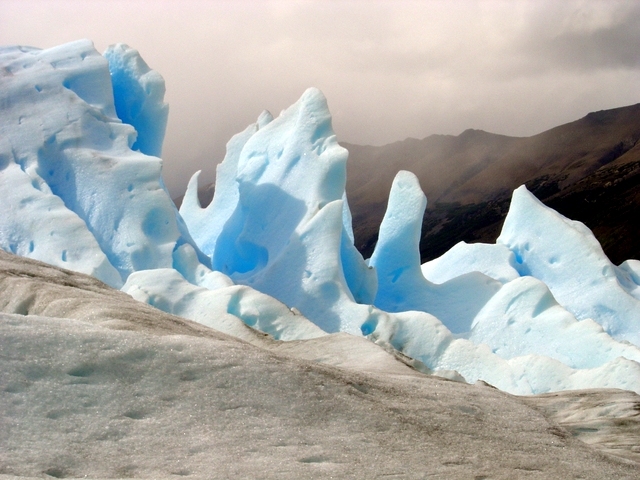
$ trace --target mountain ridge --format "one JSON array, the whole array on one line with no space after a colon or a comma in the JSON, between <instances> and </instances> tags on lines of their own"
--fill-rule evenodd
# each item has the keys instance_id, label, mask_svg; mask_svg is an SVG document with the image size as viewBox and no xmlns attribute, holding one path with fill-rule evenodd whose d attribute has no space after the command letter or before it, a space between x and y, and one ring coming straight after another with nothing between
<instances>
[{"instance_id":1,"label":"mountain ridge","mask_svg":"<svg viewBox=\"0 0 640 480\"><path fill-rule=\"evenodd\" d=\"M468 128L458 136L431 135L421 140L409 139L380 147L360 146L343 142L350 153L347 180L347 192L353 216L356 245L366 258L373 249L377 238L376 229L386 209L386 195L397 169L410 170L416 174L429 201L423 224L421 252L424 261L437 257L459 241L494 242L508 207L511 192L523 183L542 201L567 216L581 221L593 230L614 263L639 256L637 228L613 209L621 205L627 214L635 216L640 209L637 175L640 171L640 103L629 106L589 113L585 117L529 137L511 137ZM378 166L374 176L370 175L372 162Z\"/></svg>"}]
</instances>

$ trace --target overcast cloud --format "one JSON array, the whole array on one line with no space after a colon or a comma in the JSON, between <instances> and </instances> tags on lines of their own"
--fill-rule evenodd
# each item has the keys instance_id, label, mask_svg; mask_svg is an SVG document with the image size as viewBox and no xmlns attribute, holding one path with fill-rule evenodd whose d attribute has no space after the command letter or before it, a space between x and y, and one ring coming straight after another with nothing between
<instances>
[{"instance_id":1,"label":"overcast cloud","mask_svg":"<svg viewBox=\"0 0 640 480\"><path fill-rule=\"evenodd\" d=\"M319 0L297 1L117 1L3 0L0 10L0 45L19 44L46 48L81 38L91 38L100 52L112 43L123 42L139 50L146 62L165 77L170 114L164 150L165 180L172 194L180 194L193 171L203 168L203 181L212 180L215 164L223 159L226 140L255 120L264 108L276 114L297 100L307 87L318 86L327 96L339 140L354 143L380 145L410 137L422 138L435 133L456 135L470 127L508 135L527 136L581 117L591 111L640 103L640 0L624 1L533 0L527 1L343 1Z\"/></svg>"}]
</instances>

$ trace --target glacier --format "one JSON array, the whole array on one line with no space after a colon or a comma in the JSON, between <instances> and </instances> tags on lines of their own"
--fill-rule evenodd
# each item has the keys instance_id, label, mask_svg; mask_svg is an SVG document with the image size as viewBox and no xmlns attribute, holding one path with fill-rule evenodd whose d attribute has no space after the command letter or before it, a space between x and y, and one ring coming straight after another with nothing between
<instances>
[{"instance_id":1,"label":"glacier","mask_svg":"<svg viewBox=\"0 0 640 480\"><path fill-rule=\"evenodd\" d=\"M209 206L202 208L197 199L197 172L189 184L180 212L193 236L212 259L213 268L226 274L235 282L250 286L296 308L304 315L328 332L344 331L358 335L360 325L368 318L369 308L361 305L372 303L376 284L375 273L366 264L355 248L345 201L347 151L339 145L333 132L326 100L320 91L312 88L306 91L299 101L275 119L267 112L263 112L256 123L234 137L227 146L227 155L218 168L214 198Z\"/></svg>"},{"instance_id":2,"label":"glacier","mask_svg":"<svg viewBox=\"0 0 640 480\"><path fill-rule=\"evenodd\" d=\"M595 237L584 224L569 219L546 207L522 186L514 192L510 209L497 243L506 245L515 255L520 265L521 274L534 276L542 281L549 287L555 298L580 319L592 318L615 338L640 344L640 305L636 283L628 272L615 266L609 261ZM580 281L567 281L567 277L579 271Z\"/></svg>"},{"instance_id":3,"label":"glacier","mask_svg":"<svg viewBox=\"0 0 640 480\"><path fill-rule=\"evenodd\" d=\"M276 117L266 111L228 142L225 159L218 165L214 199L204 207L197 200L198 171L192 177L179 212L163 184L161 152L168 116L163 78L147 65L136 50L119 43L100 55L87 39L45 50L23 47L0 47L0 189L4 201L0 221L1 250L92 276L156 308L253 342L256 330L282 342L329 338L340 332L366 338L385 349L412 358L423 370L473 383L482 380L510 393L523 395L579 388L609 387L640 391L640 262L631 259L616 267L608 260L590 230L543 205L523 186L516 190L502 232L495 244L459 244L437 259L420 266L418 243L427 200L414 174L400 171L394 181L374 254L366 261L355 248L345 185L348 151L338 144L325 96L316 88L307 89L297 102ZM28 292L17 289L16 302L2 306L13 315Z\"/></svg>"}]
</instances>

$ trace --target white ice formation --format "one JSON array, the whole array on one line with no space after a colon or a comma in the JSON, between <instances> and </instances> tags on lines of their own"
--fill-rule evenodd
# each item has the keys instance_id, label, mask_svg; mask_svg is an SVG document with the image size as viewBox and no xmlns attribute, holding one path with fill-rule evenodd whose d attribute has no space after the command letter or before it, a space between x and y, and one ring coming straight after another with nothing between
<instances>
[{"instance_id":1,"label":"white ice formation","mask_svg":"<svg viewBox=\"0 0 640 480\"><path fill-rule=\"evenodd\" d=\"M609 261L597 240L586 226L580 222L570 220L545 206L521 186L514 192L510 210L497 243L507 246L515 255L520 267L521 274L536 277L547 285L556 299L580 320L591 318L598 322L607 332L616 338L640 345L640 289L628 271L618 268Z\"/></svg>"},{"instance_id":2,"label":"white ice formation","mask_svg":"<svg viewBox=\"0 0 640 480\"><path fill-rule=\"evenodd\" d=\"M174 249L186 242L196 248L161 181L161 160L132 149L136 142L140 143L145 137L117 117L111 79L121 65L129 65L123 58L145 65L136 52L122 45L108 50L113 66L97 52L90 41L78 41L55 48L42 50L19 47L6 47L0 50L2 69L0 104L2 108L2 134L0 138L0 187L3 193L3 213L0 217L0 247L7 251L92 275L119 289L132 271L172 267ZM164 130L165 119L154 117L145 119L146 130L154 131L150 145L163 137L156 130ZM155 77L146 85L153 93L163 88L161 78ZM134 95L146 95L146 90L127 91L132 104ZM166 110L155 97L151 110ZM200 254L201 261L208 262L205 256Z\"/></svg>"},{"instance_id":3,"label":"white ice formation","mask_svg":"<svg viewBox=\"0 0 640 480\"><path fill-rule=\"evenodd\" d=\"M458 244L440 258L421 266L417 247L426 199L414 174L400 171L394 182L375 252L367 263L356 250L345 191L347 151L337 143L326 101L320 90L310 89L276 119L265 111L255 123L229 141L225 159L218 167L214 200L203 208L197 200L198 173L192 178L179 213L162 184L160 157L168 110L163 100L164 82L132 49L120 44L99 55L89 41L80 41L47 50L19 47L0 48L0 189L4 203L0 220L0 249L91 275L155 307L249 340L257 329L279 340L332 339L326 333L343 332L366 337L387 349L395 349L443 375L461 376L471 383L481 379L511 393L522 394L591 387L613 387L640 391L640 262L631 259L619 266L612 265L589 230L539 203L524 187L517 189L504 227L496 245Z\"/></svg>"},{"instance_id":4,"label":"white ice formation","mask_svg":"<svg viewBox=\"0 0 640 480\"><path fill-rule=\"evenodd\" d=\"M308 89L298 102L274 119L265 111L256 123L234 137L227 145L227 155L219 166L214 198L208 207L201 209L197 197L197 172L189 184L180 212L197 242L206 254L211 255L213 268L227 274L234 282L247 285L274 297L298 310L328 332L346 331L357 334L360 326L368 317L370 308L355 303L371 304L375 293L375 275L354 247L350 222L345 225L345 192L347 151L337 143L325 98L318 89Z\"/></svg>"},{"instance_id":5,"label":"white ice formation","mask_svg":"<svg viewBox=\"0 0 640 480\"><path fill-rule=\"evenodd\" d=\"M420 188L418 178L410 172L400 171L394 180L389 198L388 207L381 225L377 245L368 264L376 269L378 280L378 289L374 304L379 308L388 312L421 311L430 313L439 319L453 334L468 331L472 321L481 308L501 287L501 283L475 270L450 279L442 284L435 284L428 281L421 272L419 245L422 220L427 202L425 195Z\"/></svg>"}]
</instances>

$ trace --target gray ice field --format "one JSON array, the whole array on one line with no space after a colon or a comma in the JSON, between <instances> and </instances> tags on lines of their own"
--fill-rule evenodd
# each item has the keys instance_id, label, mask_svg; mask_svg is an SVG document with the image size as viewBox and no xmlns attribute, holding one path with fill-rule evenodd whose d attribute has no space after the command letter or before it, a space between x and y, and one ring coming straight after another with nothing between
<instances>
[{"instance_id":1,"label":"gray ice field","mask_svg":"<svg viewBox=\"0 0 640 480\"><path fill-rule=\"evenodd\" d=\"M183 478L194 479L225 478L296 479L317 478L408 479L640 479L640 396L629 391L600 389L521 397L510 395L482 383L470 385L420 373L405 359L391 354L365 339L341 334L294 342L279 342L247 327L247 342L154 309L87 276L0 252L0 333L0 478Z\"/></svg>"}]
</instances>

